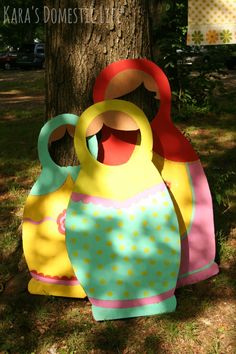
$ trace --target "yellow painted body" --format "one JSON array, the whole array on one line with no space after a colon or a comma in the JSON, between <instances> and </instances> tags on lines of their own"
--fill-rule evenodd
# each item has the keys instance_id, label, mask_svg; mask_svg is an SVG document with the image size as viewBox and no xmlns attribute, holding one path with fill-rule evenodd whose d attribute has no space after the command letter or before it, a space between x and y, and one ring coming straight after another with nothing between
<instances>
[{"instance_id":1,"label":"yellow painted body","mask_svg":"<svg viewBox=\"0 0 236 354\"><path fill-rule=\"evenodd\" d=\"M187 163L183 162L178 162L167 160L155 153L153 153L153 162L154 164L161 174L163 180L169 184L169 188L171 197L174 204L179 224L179 228L181 237L185 236L188 232L190 228L194 212L194 197L190 177L188 172L188 168Z\"/></svg>"},{"instance_id":2,"label":"yellow painted body","mask_svg":"<svg viewBox=\"0 0 236 354\"><path fill-rule=\"evenodd\" d=\"M23 245L25 257L30 271L35 271L45 276L54 277L66 277L68 278L75 277L67 252L65 242L65 235L59 232L57 222L58 215L64 211L67 207L74 183L69 175L61 188L54 192L44 195L38 196L30 195L27 199L24 211L23 236ZM80 285L63 285L47 283L39 280L31 279L29 286L30 293L36 294L75 297L84 298L86 294ZM48 216L54 220L47 220L39 222ZM28 218L39 224L37 224L27 221Z\"/></svg>"}]
</instances>

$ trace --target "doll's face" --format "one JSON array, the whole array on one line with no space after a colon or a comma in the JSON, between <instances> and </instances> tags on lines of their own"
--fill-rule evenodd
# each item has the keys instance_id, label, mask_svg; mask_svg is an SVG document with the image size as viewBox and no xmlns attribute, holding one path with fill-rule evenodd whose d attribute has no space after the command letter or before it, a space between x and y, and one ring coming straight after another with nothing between
<instances>
[{"instance_id":1,"label":"doll's face","mask_svg":"<svg viewBox=\"0 0 236 354\"><path fill-rule=\"evenodd\" d=\"M66 125L61 126L54 130L52 134L50 136L49 140L49 144L50 144L55 141L60 140L65 134L66 132L66 130L73 139L75 131L75 126L68 124L64 124Z\"/></svg>"},{"instance_id":2,"label":"doll's face","mask_svg":"<svg viewBox=\"0 0 236 354\"><path fill-rule=\"evenodd\" d=\"M123 112L113 110L115 111L108 111L98 115L92 122L89 126L86 133L86 136L91 136L96 134L102 129L103 125L105 125L110 128L117 130L126 131L134 131L139 130L139 128L133 119L127 114Z\"/></svg>"},{"instance_id":3,"label":"doll's face","mask_svg":"<svg viewBox=\"0 0 236 354\"><path fill-rule=\"evenodd\" d=\"M160 98L159 91L157 85L155 81L151 76L140 70L128 69L117 74L111 79L106 89L105 95L105 99L112 99L116 98L121 97L133 91L143 84L148 91L155 92L156 94L155 98L158 99Z\"/></svg>"}]
</instances>

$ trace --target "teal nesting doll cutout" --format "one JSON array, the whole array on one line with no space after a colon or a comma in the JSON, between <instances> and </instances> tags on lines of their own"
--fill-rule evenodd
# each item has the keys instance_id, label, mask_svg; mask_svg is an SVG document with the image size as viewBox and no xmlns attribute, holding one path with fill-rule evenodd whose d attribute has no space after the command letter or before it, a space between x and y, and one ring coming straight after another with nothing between
<instances>
[{"instance_id":1,"label":"teal nesting doll cutout","mask_svg":"<svg viewBox=\"0 0 236 354\"><path fill-rule=\"evenodd\" d=\"M81 171L75 183L68 207L66 218L66 244L70 260L76 275L92 304L92 312L96 321L151 315L174 311L176 307L176 299L174 295L180 263L180 237L178 231L178 222L171 199L164 183L158 171L152 163L152 135L149 123L145 115L138 107L131 103L119 100L109 100L95 104L88 108L82 115L76 127L75 138L75 147L81 166ZM113 166L103 164L94 159L88 150L86 143L86 135L93 122L107 122L107 113L111 119L109 125L118 126L117 120L131 120L140 131L141 138L132 155L125 164Z\"/></svg>"},{"instance_id":2,"label":"teal nesting doll cutout","mask_svg":"<svg viewBox=\"0 0 236 354\"><path fill-rule=\"evenodd\" d=\"M35 294L60 296L77 297L82 298L86 296L84 290L79 283L75 275L68 256L65 241L65 217L66 211L75 180L80 170L80 166L72 166L64 167L56 165L50 156L48 149L48 143L53 134L58 134L59 127L59 138L66 126L70 129L71 126L75 127L78 117L72 114L62 114L52 119L45 124L41 130L38 141L38 149L39 157L42 167L41 173L27 198L24 210L22 232L23 247L26 260L32 278L27 286L30 293ZM89 149L96 157L97 149L97 142L96 137L91 137L88 142Z\"/></svg>"}]
</instances>

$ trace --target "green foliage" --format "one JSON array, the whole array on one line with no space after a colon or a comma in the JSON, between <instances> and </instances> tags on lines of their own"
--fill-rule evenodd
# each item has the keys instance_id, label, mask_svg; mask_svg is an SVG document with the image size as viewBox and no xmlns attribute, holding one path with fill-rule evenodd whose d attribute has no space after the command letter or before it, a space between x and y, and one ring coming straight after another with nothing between
<instances>
[{"instance_id":1,"label":"green foliage","mask_svg":"<svg viewBox=\"0 0 236 354\"><path fill-rule=\"evenodd\" d=\"M44 40L44 27L42 21L43 4L43 0L40 0L36 2L32 0L15 0L10 2L6 0L0 0L0 49L4 50L5 49L10 46L16 49L24 43L31 42L35 39ZM28 10L30 15L28 18L26 15ZM37 15L36 17L35 10L37 7ZM19 15L19 9L23 11Z\"/></svg>"},{"instance_id":2,"label":"green foliage","mask_svg":"<svg viewBox=\"0 0 236 354\"><path fill-rule=\"evenodd\" d=\"M220 90L222 85L218 74L223 72L226 56L234 50L235 46L186 46L187 26L187 0L166 0L161 2L158 7L158 22L153 29L154 53L155 59L166 73L169 79L174 96L173 103L174 110L180 115L182 110L193 111L199 110L205 112L211 110L214 105L212 100L212 96L215 90Z\"/></svg>"},{"instance_id":3,"label":"green foliage","mask_svg":"<svg viewBox=\"0 0 236 354\"><path fill-rule=\"evenodd\" d=\"M209 182L211 186L211 193L212 191L213 200L220 206L227 208L230 206L230 194L229 185L233 188L235 187L232 182L233 178L236 174L235 172L230 170L226 171L219 167L212 167L210 173L209 177L208 175Z\"/></svg>"},{"instance_id":4,"label":"green foliage","mask_svg":"<svg viewBox=\"0 0 236 354\"><path fill-rule=\"evenodd\" d=\"M216 242L218 255L220 262L226 261L230 261L232 259L236 256L236 249L231 246L228 241L228 235L224 232L225 231L221 229L216 232ZM227 284L227 279L220 279L221 284L222 282L222 281Z\"/></svg>"}]
</instances>

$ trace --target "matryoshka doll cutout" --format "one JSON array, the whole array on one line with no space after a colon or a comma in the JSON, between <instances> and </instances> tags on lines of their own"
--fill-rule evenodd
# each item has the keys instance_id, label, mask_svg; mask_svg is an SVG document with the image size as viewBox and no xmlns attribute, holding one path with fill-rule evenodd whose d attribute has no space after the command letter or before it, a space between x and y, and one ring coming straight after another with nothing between
<instances>
[{"instance_id":1,"label":"matryoshka doll cutout","mask_svg":"<svg viewBox=\"0 0 236 354\"><path fill-rule=\"evenodd\" d=\"M66 128L70 131L73 129L78 119L77 115L69 114L62 114L48 121L41 130L38 141L38 153L42 168L41 174L31 190L25 205L23 217L23 248L27 264L32 278L28 285L29 292L33 294L61 296L82 298L86 296L85 292L79 283L75 275L68 256L65 243L65 219L67 207L75 179L79 172L80 166L74 166L62 167L55 164L50 157L48 150L48 142L51 137L57 139L63 136ZM91 137L88 143L92 151L96 154L97 144L96 137Z\"/></svg>"},{"instance_id":2,"label":"matryoshka doll cutout","mask_svg":"<svg viewBox=\"0 0 236 354\"><path fill-rule=\"evenodd\" d=\"M168 80L162 70L154 63L145 59L128 59L113 63L108 66L99 74L94 87L94 101L98 102L103 100L117 98L134 90L142 83L148 90L156 93L156 98L160 98L160 105L159 110L151 123L153 135L153 162L158 169L169 188L178 218L181 237L181 263L178 282L178 286L195 283L208 278L218 273L218 265L214 262L215 256L215 240L212 201L208 183L199 158L188 141L174 125L171 120L171 92ZM107 126L103 130L99 151L99 160L112 165L121 162L129 157L135 147L136 135L127 135L124 139L119 132Z\"/></svg>"},{"instance_id":3,"label":"matryoshka doll cutout","mask_svg":"<svg viewBox=\"0 0 236 354\"><path fill-rule=\"evenodd\" d=\"M76 275L86 292L92 305L92 312L95 319L99 321L157 314L174 311L176 307L176 300L174 295L180 262L180 240L176 215L172 202L166 187L158 171L152 163L152 135L149 123L144 114L138 107L131 103L119 100L108 100L89 107L81 116L76 128L75 137L75 147L81 166L81 170L75 184L66 215L66 242L68 253ZM141 139L139 145L134 150L128 161L122 164L114 166L106 165L94 159L86 147L86 134L93 134L112 119L115 128L140 129Z\"/></svg>"}]
</instances>

